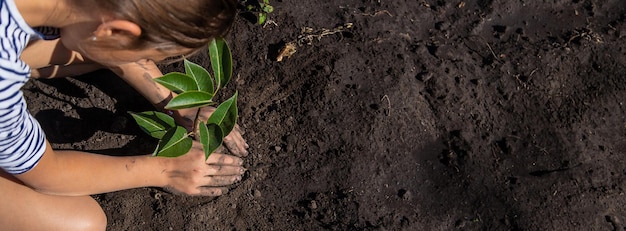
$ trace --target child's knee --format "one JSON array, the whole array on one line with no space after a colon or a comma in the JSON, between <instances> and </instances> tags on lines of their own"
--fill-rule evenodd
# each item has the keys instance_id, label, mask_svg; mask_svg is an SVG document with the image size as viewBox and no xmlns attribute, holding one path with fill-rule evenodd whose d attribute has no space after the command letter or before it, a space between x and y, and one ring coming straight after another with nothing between
<instances>
[{"instance_id":1,"label":"child's knee","mask_svg":"<svg viewBox=\"0 0 626 231\"><path fill-rule=\"evenodd\" d=\"M85 201L82 208L76 212L77 216L73 216L72 221L65 224L71 225L67 230L80 230L99 231L106 230L107 223L107 219L106 215L98 203L90 197L86 197Z\"/></svg>"},{"instance_id":2,"label":"child's knee","mask_svg":"<svg viewBox=\"0 0 626 231\"><path fill-rule=\"evenodd\" d=\"M66 230L70 231L79 230L106 230L107 223L107 219L106 215L98 203L92 198L88 196L72 197L65 197L59 206L63 206L63 210L56 214L56 217L52 216L45 218L50 227L54 227L54 230Z\"/></svg>"},{"instance_id":3,"label":"child's knee","mask_svg":"<svg viewBox=\"0 0 626 231\"><path fill-rule=\"evenodd\" d=\"M86 226L82 229L80 230L92 230L97 231L95 230L101 231L106 230L107 224L107 219L106 215L102 209L98 206L98 207L97 211L93 212L93 213L87 222Z\"/></svg>"}]
</instances>

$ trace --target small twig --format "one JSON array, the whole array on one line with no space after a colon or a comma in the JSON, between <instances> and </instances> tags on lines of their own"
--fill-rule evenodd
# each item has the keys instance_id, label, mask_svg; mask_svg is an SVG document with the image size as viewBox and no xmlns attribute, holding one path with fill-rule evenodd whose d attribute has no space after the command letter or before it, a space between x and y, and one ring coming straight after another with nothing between
<instances>
[{"instance_id":1,"label":"small twig","mask_svg":"<svg viewBox=\"0 0 626 231\"><path fill-rule=\"evenodd\" d=\"M483 41L486 45L490 51L492 55L495 59L499 59L498 58L492 48L488 42L484 41Z\"/></svg>"},{"instance_id":2,"label":"small twig","mask_svg":"<svg viewBox=\"0 0 626 231\"><path fill-rule=\"evenodd\" d=\"M393 16L388 10L380 10L382 11L377 11L373 13L363 13L360 15L365 16L369 16L373 17L377 16L381 14L386 14L390 16L390 17L394 17Z\"/></svg>"},{"instance_id":3,"label":"small twig","mask_svg":"<svg viewBox=\"0 0 626 231\"><path fill-rule=\"evenodd\" d=\"M495 52L490 45L482 36L475 35L470 37L476 37L480 39L488 48L488 49L493 57L495 61L502 62L499 58L495 53ZM473 50L475 50L470 47L466 45L469 48ZM481 56L482 58L482 55Z\"/></svg>"},{"instance_id":4,"label":"small twig","mask_svg":"<svg viewBox=\"0 0 626 231\"><path fill-rule=\"evenodd\" d=\"M270 24L275 26L278 27L278 24L273 20L269 19L263 24L263 28L265 28Z\"/></svg>"}]
</instances>

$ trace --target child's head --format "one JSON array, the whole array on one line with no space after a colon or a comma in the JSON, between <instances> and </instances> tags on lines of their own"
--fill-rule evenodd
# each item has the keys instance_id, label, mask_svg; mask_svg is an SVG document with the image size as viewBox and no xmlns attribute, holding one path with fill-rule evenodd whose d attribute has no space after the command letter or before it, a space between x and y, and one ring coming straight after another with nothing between
<instances>
[{"instance_id":1,"label":"child's head","mask_svg":"<svg viewBox=\"0 0 626 231\"><path fill-rule=\"evenodd\" d=\"M172 48L183 48L195 50L205 47L213 37L225 35L235 18L238 0L72 0L73 4L85 11L95 9L116 19L129 21L137 25L141 30L141 34L134 39L123 41L112 41L105 39L93 39L92 43L99 47L106 48L137 50L148 48L156 48L160 50L166 50Z\"/></svg>"}]
</instances>

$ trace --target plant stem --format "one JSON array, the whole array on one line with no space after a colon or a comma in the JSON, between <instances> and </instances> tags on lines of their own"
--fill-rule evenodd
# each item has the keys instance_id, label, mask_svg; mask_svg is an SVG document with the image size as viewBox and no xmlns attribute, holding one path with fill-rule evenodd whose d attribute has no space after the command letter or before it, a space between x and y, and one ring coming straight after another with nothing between
<instances>
[{"instance_id":1,"label":"plant stem","mask_svg":"<svg viewBox=\"0 0 626 231\"><path fill-rule=\"evenodd\" d=\"M196 134L196 130L198 125L199 117L201 109L201 108L200 106L197 110L195 118L193 123L193 127L192 132L194 136L196 139L199 138Z\"/></svg>"}]
</instances>

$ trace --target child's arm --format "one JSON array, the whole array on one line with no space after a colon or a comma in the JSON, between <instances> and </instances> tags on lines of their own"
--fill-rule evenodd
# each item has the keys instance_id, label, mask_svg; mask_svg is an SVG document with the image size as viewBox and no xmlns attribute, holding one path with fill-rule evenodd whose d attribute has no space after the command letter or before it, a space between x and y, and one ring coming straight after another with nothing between
<instances>
[{"instance_id":1,"label":"child's arm","mask_svg":"<svg viewBox=\"0 0 626 231\"><path fill-rule=\"evenodd\" d=\"M31 42L22 54L21 58L32 68L31 77L37 77L47 78L73 76L102 68L103 66L85 58L77 52L68 49L58 40L38 40ZM122 64L112 67L108 67L133 87L159 110L164 111L163 108L173 96L172 92L151 80L154 78L162 76L161 72L158 68L152 61L145 60L139 62ZM229 135L224 138L224 144L234 155L241 156L246 156L248 147L237 126ZM197 111L196 109L187 109L177 111L173 116L178 123L190 130ZM213 107L207 107L202 109L200 117L207 118L212 111Z\"/></svg>"},{"instance_id":2,"label":"child's arm","mask_svg":"<svg viewBox=\"0 0 626 231\"><path fill-rule=\"evenodd\" d=\"M224 186L229 185L241 179L241 175L244 171L241 158L229 155L214 154L205 162L203 152L199 149L201 145L194 141L194 147L188 154L175 158L152 157L147 155L141 156L119 157L100 155L76 151L54 151L47 142L46 150L41 160L33 170L15 176L29 186L44 193L62 195L89 195L141 187L163 187L191 195L219 196L227 190Z\"/></svg>"}]
</instances>

